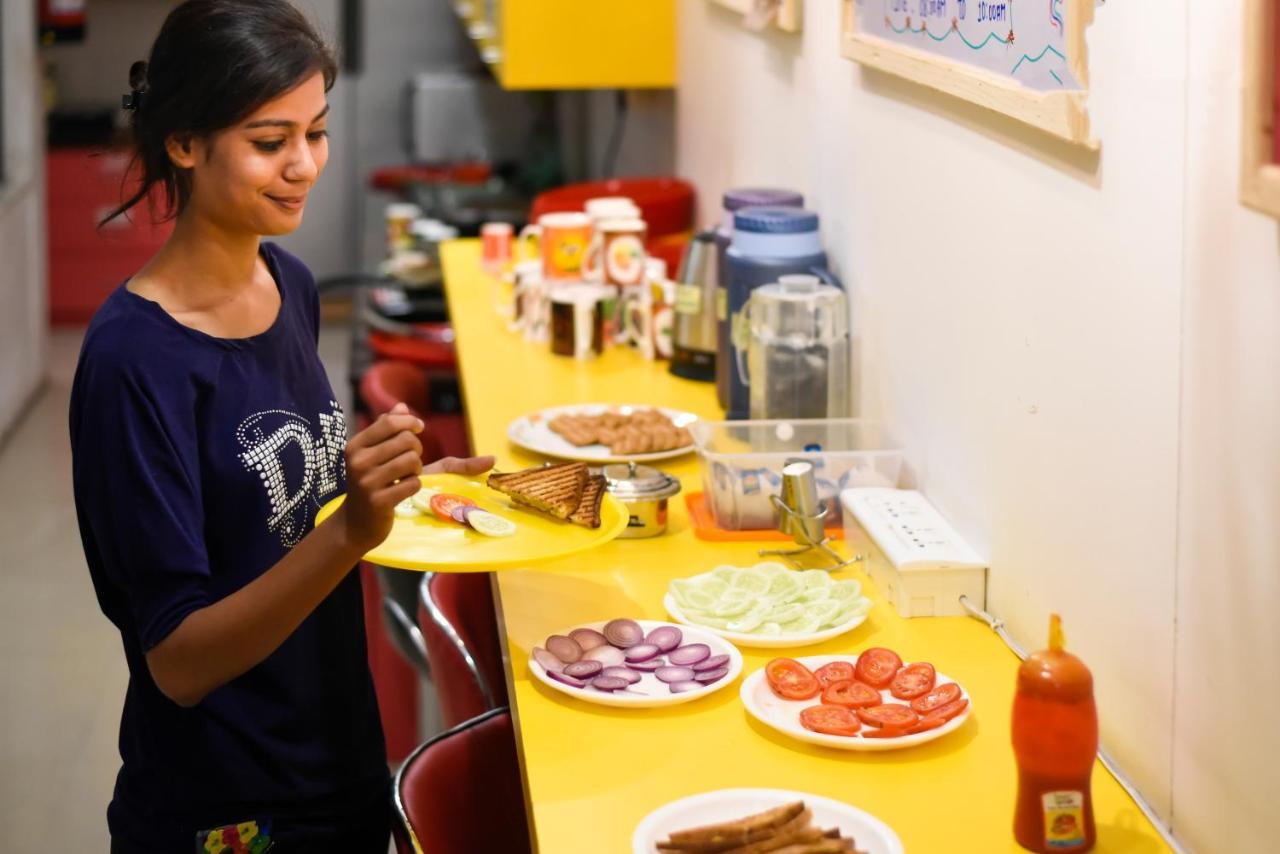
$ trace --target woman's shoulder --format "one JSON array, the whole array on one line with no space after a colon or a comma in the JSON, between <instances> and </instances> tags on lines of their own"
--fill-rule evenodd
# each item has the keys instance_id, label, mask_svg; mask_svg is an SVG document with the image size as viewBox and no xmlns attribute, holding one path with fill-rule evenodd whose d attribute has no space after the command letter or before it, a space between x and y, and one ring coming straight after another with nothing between
<instances>
[{"instance_id":1,"label":"woman's shoulder","mask_svg":"<svg viewBox=\"0 0 1280 854\"><path fill-rule=\"evenodd\" d=\"M171 322L167 322L161 307L128 290L123 284L112 292L95 313L88 326L82 342L79 360L79 373L89 369L100 379L162 373L171 374L187 374L200 368L207 358L204 348L198 347L189 335L185 335Z\"/></svg>"}]
</instances>

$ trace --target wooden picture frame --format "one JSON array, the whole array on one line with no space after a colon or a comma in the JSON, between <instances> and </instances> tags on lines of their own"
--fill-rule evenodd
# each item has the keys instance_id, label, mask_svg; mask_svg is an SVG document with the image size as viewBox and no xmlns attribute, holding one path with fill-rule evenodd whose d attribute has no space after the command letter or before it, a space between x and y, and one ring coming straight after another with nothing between
<instances>
[{"instance_id":1,"label":"wooden picture frame","mask_svg":"<svg viewBox=\"0 0 1280 854\"><path fill-rule=\"evenodd\" d=\"M778 14L772 24L777 29L790 33L797 33L801 31L803 18L801 0L782 0ZM734 11L744 16L750 12L753 0L711 0L717 5Z\"/></svg>"},{"instance_id":2,"label":"wooden picture frame","mask_svg":"<svg viewBox=\"0 0 1280 854\"><path fill-rule=\"evenodd\" d=\"M843 10L841 45L844 56L860 63L962 99L1015 119L1064 140L1095 151L1101 144L1091 136L1087 106L1089 79L1085 33L1094 16L1094 0L1063 0L1062 38L1065 43L1065 55L1055 49L1081 88L1066 90L1042 90L1023 85L1012 77L1021 62L1006 76L981 67L860 31L854 0L842 0ZM1034 63L1044 56L1043 52L1038 56L1024 55L1023 59ZM880 0L860 0L863 7L870 6ZM1013 31L1011 27L1008 43L1013 43ZM954 16L950 27L958 29ZM934 43L943 40L933 35Z\"/></svg>"},{"instance_id":3,"label":"wooden picture frame","mask_svg":"<svg viewBox=\"0 0 1280 854\"><path fill-rule=\"evenodd\" d=\"M1276 43L1278 22L1275 0L1246 0L1244 22L1244 58L1242 152L1240 197L1243 204L1271 216L1280 217L1280 163L1278 158L1275 96L1277 67Z\"/></svg>"}]
</instances>

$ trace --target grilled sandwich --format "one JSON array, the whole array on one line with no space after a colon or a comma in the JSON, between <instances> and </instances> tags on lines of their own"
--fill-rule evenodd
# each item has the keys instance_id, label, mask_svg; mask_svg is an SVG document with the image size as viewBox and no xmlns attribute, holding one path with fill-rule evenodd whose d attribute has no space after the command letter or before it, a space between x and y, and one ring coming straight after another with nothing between
<instances>
[{"instance_id":1,"label":"grilled sandwich","mask_svg":"<svg viewBox=\"0 0 1280 854\"><path fill-rule=\"evenodd\" d=\"M569 519L581 505L588 478L586 463L576 462L533 468L511 473L492 473L487 480L488 486L511 497L515 501L545 512L559 519Z\"/></svg>"},{"instance_id":2,"label":"grilled sandwich","mask_svg":"<svg viewBox=\"0 0 1280 854\"><path fill-rule=\"evenodd\" d=\"M594 529L600 527L601 521L600 509L606 489L606 480L601 474L589 477L584 488L580 504L568 518L570 522Z\"/></svg>"}]
</instances>

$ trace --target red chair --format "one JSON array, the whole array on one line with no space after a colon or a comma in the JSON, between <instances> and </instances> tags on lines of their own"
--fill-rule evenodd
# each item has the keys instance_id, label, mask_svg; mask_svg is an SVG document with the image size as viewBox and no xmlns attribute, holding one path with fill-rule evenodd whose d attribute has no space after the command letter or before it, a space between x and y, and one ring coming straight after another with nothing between
<instances>
[{"instance_id":1,"label":"red chair","mask_svg":"<svg viewBox=\"0 0 1280 854\"><path fill-rule=\"evenodd\" d=\"M431 380L432 373L443 378L456 373L452 343L435 343L375 331L370 333L369 341L378 358L361 379L361 395L375 416L388 409L398 400L403 400L426 422L433 444L428 448L424 443L424 460L429 461L445 456L470 457L470 446L464 415L459 411L433 411L430 404Z\"/></svg>"},{"instance_id":2,"label":"red chair","mask_svg":"<svg viewBox=\"0 0 1280 854\"><path fill-rule=\"evenodd\" d=\"M419 677L429 675L419 628L406 614L416 611L413 594L406 600L396 597L380 574L398 570L381 570L369 563L361 562L360 572L365 604L366 639L389 759L394 762L408 755L422 739L419 724ZM444 455L426 417L429 383L421 369L411 364L388 361L373 364L361 379L360 396L371 418L377 418L401 401L429 426L418 436L422 443L424 464ZM357 427L362 430L369 422L358 419Z\"/></svg>"},{"instance_id":3,"label":"red chair","mask_svg":"<svg viewBox=\"0 0 1280 854\"><path fill-rule=\"evenodd\" d=\"M423 420L427 427L419 436L423 449L422 457L425 464L445 456L441 443L433 430L429 416L429 382L423 370L413 364L397 361L380 361L371 365L360 380L360 395L368 410L372 420L389 411L399 402L405 403L414 415Z\"/></svg>"},{"instance_id":4,"label":"red chair","mask_svg":"<svg viewBox=\"0 0 1280 854\"><path fill-rule=\"evenodd\" d=\"M425 573L420 585L420 627L445 727L452 727L507 703L507 692L495 612L487 573Z\"/></svg>"},{"instance_id":5,"label":"red chair","mask_svg":"<svg viewBox=\"0 0 1280 854\"><path fill-rule=\"evenodd\" d=\"M532 851L524 794L510 713L506 707L490 710L425 742L407 759L395 777L393 795L398 821L394 834L398 854L478 854L483 851L522 854Z\"/></svg>"}]
</instances>

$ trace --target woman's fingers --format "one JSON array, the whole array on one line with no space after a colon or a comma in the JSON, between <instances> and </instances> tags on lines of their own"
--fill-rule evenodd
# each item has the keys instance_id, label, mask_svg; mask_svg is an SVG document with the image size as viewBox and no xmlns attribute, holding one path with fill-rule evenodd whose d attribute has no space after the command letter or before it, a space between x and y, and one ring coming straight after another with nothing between
<instances>
[{"instance_id":1,"label":"woman's fingers","mask_svg":"<svg viewBox=\"0 0 1280 854\"><path fill-rule=\"evenodd\" d=\"M416 435L406 430L393 435L379 444L357 450L348 461L349 471L359 472L374 468L407 451L411 451L421 456L422 444Z\"/></svg>"},{"instance_id":2,"label":"woman's fingers","mask_svg":"<svg viewBox=\"0 0 1280 854\"><path fill-rule=\"evenodd\" d=\"M416 480L417 475L422 472L421 456L412 451L405 451L363 475L360 480L360 487L368 493L374 493L404 478L415 478L410 483L416 492L420 485Z\"/></svg>"},{"instance_id":3,"label":"woman's fingers","mask_svg":"<svg viewBox=\"0 0 1280 854\"><path fill-rule=\"evenodd\" d=\"M384 413L369 426L355 435L347 445L349 451L375 446L403 431L407 431L415 434L421 432L425 426L422 420L408 412L407 407L404 412Z\"/></svg>"},{"instance_id":4,"label":"woman's fingers","mask_svg":"<svg viewBox=\"0 0 1280 854\"><path fill-rule=\"evenodd\" d=\"M418 492L422 485L414 479L406 478L379 491L374 498L374 503L382 509L388 509L411 497Z\"/></svg>"}]
</instances>

